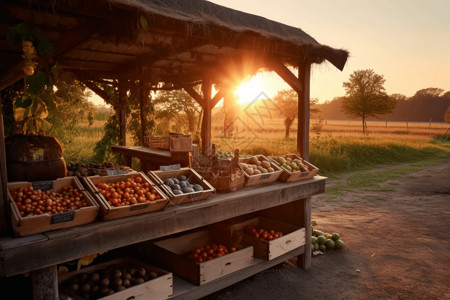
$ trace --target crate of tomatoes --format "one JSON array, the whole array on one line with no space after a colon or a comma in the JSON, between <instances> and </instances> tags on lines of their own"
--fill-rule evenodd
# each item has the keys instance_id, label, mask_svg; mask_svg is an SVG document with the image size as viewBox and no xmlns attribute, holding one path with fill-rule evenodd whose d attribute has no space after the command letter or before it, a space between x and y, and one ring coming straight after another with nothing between
<instances>
[{"instance_id":1,"label":"crate of tomatoes","mask_svg":"<svg viewBox=\"0 0 450 300\"><path fill-rule=\"evenodd\" d=\"M104 220L114 219L129 216L161 210L168 204L168 197L151 181L141 172L133 172L127 174L107 176L94 176L84 178L86 186L100 206L100 217Z\"/></svg>"},{"instance_id":2,"label":"crate of tomatoes","mask_svg":"<svg viewBox=\"0 0 450 300\"><path fill-rule=\"evenodd\" d=\"M12 227L16 236L24 236L59 229L71 227L92 222L96 219L98 213L99 207L88 192L84 189L79 180L75 177L65 177L50 181L26 182L14 182L8 183L8 196L10 203Z\"/></svg>"},{"instance_id":3,"label":"crate of tomatoes","mask_svg":"<svg viewBox=\"0 0 450 300\"><path fill-rule=\"evenodd\" d=\"M232 241L237 244L243 246L254 246L254 257L267 260L271 260L297 248L305 245L305 228L300 227L295 225L279 221L274 219L262 217L257 217L238 223L231 225L231 229Z\"/></svg>"},{"instance_id":4,"label":"crate of tomatoes","mask_svg":"<svg viewBox=\"0 0 450 300\"><path fill-rule=\"evenodd\" d=\"M206 229L174 237L167 238L153 243L151 247L146 252L154 257L158 257L158 262L163 267L197 285L202 285L214 280L250 266L253 262L253 249L251 246L243 247L236 247L225 241L221 235L217 234L210 230Z\"/></svg>"}]
</instances>

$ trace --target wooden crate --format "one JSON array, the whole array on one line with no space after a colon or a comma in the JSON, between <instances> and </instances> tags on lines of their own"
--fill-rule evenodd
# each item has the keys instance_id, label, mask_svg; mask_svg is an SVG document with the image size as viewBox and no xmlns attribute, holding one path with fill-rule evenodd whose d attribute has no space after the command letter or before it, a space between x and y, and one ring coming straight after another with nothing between
<instances>
[{"instance_id":1,"label":"wooden crate","mask_svg":"<svg viewBox=\"0 0 450 300\"><path fill-rule=\"evenodd\" d=\"M173 278L172 273L131 258L125 257L94 265L88 267L83 269L58 276L59 287L62 293L76 300L86 299L77 294L69 289L66 284L69 282L71 278L84 274L88 275L94 272L100 272L108 267L108 266L126 264L139 266L145 268L146 272L154 272L159 276L137 285L132 286L122 291L116 292L110 295L96 299L108 300L137 299L144 299L161 300L170 298L173 294Z\"/></svg>"},{"instance_id":2,"label":"wooden crate","mask_svg":"<svg viewBox=\"0 0 450 300\"><path fill-rule=\"evenodd\" d=\"M208 198L211 194L215 192L215 188L207 181L201 176L192 168L182 168L178 170L166 171L149 171L148 174L151 179L168 195L169 199L169 205L177 205L182 203L199 201ZM181 175L186 176L192 184L198 184L202 186L203 190L204 191L200 191L188 193L184 193L179 195L175 195L170 188L164 184L164 180L174 177L178 177Z\"/></svg>"},{"instance_id":3,"label":"wooden crate","mask_svg":"<svg viewBox=\"0 0 450 300\"><path fill-rule=\"evenodd\" d=\"M273 182L277 180L281 174L282 173L282 169L276 165L273 161L267 158L266 156L262 155L255 155L258 159L260 161L268 161L271 165L271 167L276 171L263 174L253 175L251 175L247 174L243 169L243 171L245 178L245 186L251 186L263 184ZM249 163L250 159L251 158L240 158L239 161L241 163Z\"/></svg>"},{"instance_id":4,"label":"wooden crate","mask_svg":"<svg viewBox=\"0 0 450 300\"><path fill-rule=\"evenodd\" d=\"M250 219L241 223L238 223L231 226L231 231L232 241L243 246L254 246L254 256L266 260L271 260L297 248L305 245L305 228L301 228L297 226L268 218L259 217L259 218ZM251 225L254 226L259 226L267 230L273 230L282 232L283 236L273 240L268 241L255 237L247 232L246 228Z\"/></svg>"},{"instance_id":5,"label":"wooden crate","mask_svg":"<svg viewBox=\"0 0 450 300\"><path fill-rule=\"evenodd\" d=\"M57 229L67 228L92 222L95 220L98 214L99 208L98 204L94 201L89 193L84 189L79 180L75 177L65 177L63 178L59 178L53 181L32 182L18 182L8 183L8 198L10 202L11 216L12 227L15 235L20 236L25 236ZM21 216L15 202L12 198L11 193L9 192L21 187L23 188L33 186L36 188L46 189L50 188L57 192L59 192L62 188L71 185L77 189L83 196L89 206L78 209L57 214L50 215L46 214L24 217Z\"/></svg>"},{"instance_id":6,"label":"wooden crate","mask_svg":"<svg viewBox=\"0 0 450 300\"><path fill-rule=\"evenodd\" d=\"M304 160L299 156L295 154L287 154L289 155L284 155L285 158L290 157L288 158L295 159L300 159L303 163L308 169L309 170L304 172L300 171L292 172L279 165L276 163L278 167L282 169L283 171L278 180L284 182L289 182L307 179L314 177L318 172L320 168L318 168L305 160ZM271 158L272 161L276 161L275 160Z\"/></svg>"},{"instance_id":7,"label":"wooden crate","mask_svg":"<svg viewBox=\"0 0 450 300\"><path fill-rule=\"evenodd\" d=\"M219 239L221 235L214 235L208 230L202 230L177 237L169 238L153 243L153 245L149 250L154 257L158 257L158 262L165 268L195 284L202 285L247 267L251 265L253 261L253 247L249 246L216 258L200 263L195 262L188 258L188 254L196 248L213 243L221 244ZM221 243L228 247L233 246Z\"/></svg>"},{"instance_id":8,"label":"wooden crate","mask_svg":"<svg viewBox=\"0 0 450 300\"><path fill-rule=\"evenodd\" d=\"M92 176L83 178L88 189L100 206L100 217L104 220L114 219L161 210L168 204L168 198L161 189L141 172L131 172L133 173L109 176ZM132 178L141 177L143 180L148 182L157 192L162 198L151 202L135 204L117 207L111 206L105 198L99 191L95 185L99 183L113 183L125 180L130 177Z\"/></svg>"}]
</instances>

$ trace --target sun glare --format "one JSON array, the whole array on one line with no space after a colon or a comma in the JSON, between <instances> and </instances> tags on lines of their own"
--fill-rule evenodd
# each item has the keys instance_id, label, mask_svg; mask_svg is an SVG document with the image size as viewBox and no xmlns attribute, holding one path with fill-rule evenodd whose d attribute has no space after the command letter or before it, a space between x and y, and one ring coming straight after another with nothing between
<instances>
[{"instance_id":1,"label":"sun glare","mask_svg":"<svg viewBox=\"0 0 450 300\"><path fill-rule=\"evenodd\" d=\"M256 99L262 91L263 92L264 92L264 88L260 81L257 77L253 76L251 79L243 81L237 88L234 93L239 97L237 101L237 103L242 105L245 104L250 103Z\"/></svg>"}]
</instances>

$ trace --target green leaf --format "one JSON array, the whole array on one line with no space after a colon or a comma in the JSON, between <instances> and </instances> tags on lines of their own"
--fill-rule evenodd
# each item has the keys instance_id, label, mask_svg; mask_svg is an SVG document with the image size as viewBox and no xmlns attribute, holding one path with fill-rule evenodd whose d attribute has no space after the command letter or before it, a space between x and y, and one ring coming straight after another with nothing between
<instances>
[{"instance_id":1,"label":"green leaf","mask_svg":"<svg viewBox=\"0 0 450 300\"><path fill-rule=\"evenodd\" d=\"M148 30L148 23L144 16L142 14L140 17L140 24L142 28L142 29L147 30Z\"/></svg>"}]
</instances>

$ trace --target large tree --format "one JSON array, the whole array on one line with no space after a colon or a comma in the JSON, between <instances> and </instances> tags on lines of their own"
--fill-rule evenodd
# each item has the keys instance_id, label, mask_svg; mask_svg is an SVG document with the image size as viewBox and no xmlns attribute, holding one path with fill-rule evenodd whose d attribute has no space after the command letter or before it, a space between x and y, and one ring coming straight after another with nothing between
<instances>
[{"instance_id":1,"label":"large tree","mask_svg":"<svg viewBox=\"0 0 450 300\"><path fill-rule=\"evenodd\" d=\"M367 129L366 119L371 116L375 117L380 114L386 114L391 113L396 106L396 100L388 96L384 87L385 80L382 75L377 75L372 69L360 70L355 71L351 74L348 82L344 82L343 85L346 91L346 95L342 104L342 111L351 117L358 117L362 118L363 133L365 134Z\"/></svg>"},{"instance_id":2,"label":"large tree","mask_svg":"<svg viewBox=\"0 0 450 300\"><path fill-rule=\"evenodd\" d=\"M289 137L290 128L294 121L297 116L298 108L297 110L298 99L298 95L294 90L290 89L280 90L274 98L274 101L278 108L279 108L284 119L285 131L285 138L288 139Z\"/></svg>"}]
</instances>

